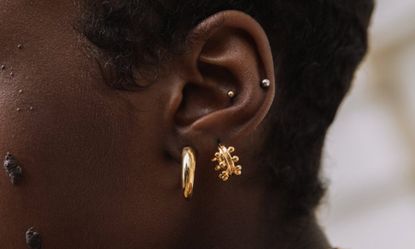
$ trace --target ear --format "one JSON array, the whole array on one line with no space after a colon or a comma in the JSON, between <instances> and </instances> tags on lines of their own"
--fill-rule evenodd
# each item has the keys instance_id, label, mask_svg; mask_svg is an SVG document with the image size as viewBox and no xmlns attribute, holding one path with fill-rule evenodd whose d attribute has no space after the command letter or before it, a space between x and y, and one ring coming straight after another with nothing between
<instances>
[{"instance_id":1,"label":"ear","mask_svg":"<svg viewBox=\"0 0 415 249\"><path fill-rule=\"evenodd\" d=\"M268 112L273 102L275 90L274 68L271 49L265 32L255 19L239 11L222 11L209 17L192 30L187 40L186 52L181 58L177 68L182 83L176 85L175 91L177 95L169 110L179 138L183 143L193 145L199 150L206 146L215 148L217 141L237 140L249 135L261 124ZM271 84L268 88L261 87L262 79L269 79ZM236 95L232 98L227 93L232 90ZM200 141L205 141L203 145Z\"/></svg>"}]
</instances>

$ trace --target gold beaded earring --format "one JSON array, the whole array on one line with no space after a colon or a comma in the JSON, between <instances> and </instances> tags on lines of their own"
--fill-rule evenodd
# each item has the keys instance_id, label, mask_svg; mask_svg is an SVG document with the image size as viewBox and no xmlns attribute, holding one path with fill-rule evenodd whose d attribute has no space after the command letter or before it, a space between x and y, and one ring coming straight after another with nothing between
<instances>
[{"instance_id":1,"label":"gold beaded earring","mask_svg":"<svg viewBox=\"0 0 415 249\"><path fill-rule=\"evenodd\" d=\"M185 198L188 199L192 196L194 183L194 179L196 166L196 162L194 150L190 147L184 147L182 151L182 185L183 193Z\"/></svg>"},{"instance_id":2,"label":"gold beaded earring","mask_svg":"<svg viewBox=\"0 0 415 249\"><path fill-rule=\"evenodd\" d=\"M242 167L241 165L235 165L239 160L239 156L232 156L232 154L235 150L235 148L231 146L227 147L221 144L218 144L218 150L219 151L214 154L214 158L211 160L218 163L215 167L215 171L221 171L220 175L219 173L219 178L223 181L227 181L231 175L241 175Z\"/></svg>"}]
</instances>

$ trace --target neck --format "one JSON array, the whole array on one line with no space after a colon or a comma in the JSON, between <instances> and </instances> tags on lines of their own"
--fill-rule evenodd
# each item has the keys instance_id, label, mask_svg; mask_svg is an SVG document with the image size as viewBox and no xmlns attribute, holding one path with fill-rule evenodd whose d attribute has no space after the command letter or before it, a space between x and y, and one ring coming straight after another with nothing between
<instances>
[{"instance_id":1,"label":"neck","mask_svg":"<svg viewBox=\"0 0 415 249\"><path fill-rule=\"evenodd\" d=\"M183 238L184 243L179 243L177 248L224 249L232 248L239 249L256 249L260 248L267 249L330 249L331 247L321 229L318 225L313 217L302 217L274 223L263 221L253 225L249 220L246 224L240 223L234 220L225 221L220 223L207 223L211 225L202 224L194 225L185 232L185 238ZM252 219L248 216L246 220Z\"/></svg>"},{"instance_id":2,"label":"neck","mask_svg":"<svg viewBox=\"0 0 415 249\"><path fill-rule=\"evenodd\" d=\"M191 203L192 207L189 211L189 222L183 232L183 243L179 243L177 248L224 249L232 248L239 249L275 249L299 249L303 248L312 249L327 249L331 248L324 234L316 221L314 214L304 215L291 215L282 204L284 200L279 194L268 190L261 184L246 186L223 185L220 189L214 190L213 193L221 193L207 196L195 195ZM201 189L199 193L206 192Z\"/></svg>"}]
</instances>

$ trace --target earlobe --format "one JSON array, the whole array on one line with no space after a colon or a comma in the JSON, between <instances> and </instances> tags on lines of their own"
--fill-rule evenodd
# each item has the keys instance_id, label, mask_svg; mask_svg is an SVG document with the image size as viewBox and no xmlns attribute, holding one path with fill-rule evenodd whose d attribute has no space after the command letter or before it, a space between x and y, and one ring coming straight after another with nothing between
<instances>
[{"instance_id":1,"label":"earlobe","mask_svg":"<svg viewBox=\"0 0 415 249\"><path fill-rule=\"evenodd\" d=\"M186 83L184 84L181 103L175 114L175 123L181 135L191 140L201 134L210 137L213 141L218 139L222 140L235 139L248 135L263 121L273 102L275 88L274 69L272 54L266 34L256 20L240 11L224 11L206 19L193 30L189 36L188 45L188 51L183 57L183 70L181 74Z\"/></svg>"}]
</instances>

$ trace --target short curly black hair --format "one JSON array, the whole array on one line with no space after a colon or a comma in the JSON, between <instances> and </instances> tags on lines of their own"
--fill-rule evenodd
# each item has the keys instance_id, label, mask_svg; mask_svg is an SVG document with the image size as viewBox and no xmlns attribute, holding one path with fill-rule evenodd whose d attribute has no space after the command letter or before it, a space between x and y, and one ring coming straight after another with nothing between
<instances>
[{"instance_id":1,"label":"short curly black hair","mask_svg":"<svg viewBox=\"0 0 415 249\"><path fill-rule=\"evenodd\" d=\"M267 118L271 129L264 144L273 151L266 151L264 164L273 172L273 185L285 192L287 208L296 214L312 212L321 200L325 188L319 176L321 155L326 132L333 119L342 100L350 87L354 72L367 51L367 29L374 4L372 0L265 0L261 1L243 0L85 0L80 30L114 69L117 78L110 84L119 89L125 89L135 85L134 75L142 67L158 67L163 61L184 50L182 46L190 30L207 17L222 10L240 10L250 15L260 23L268 35L275 60L277 86L275 102Z\"/></svg>"}]
</instances>

